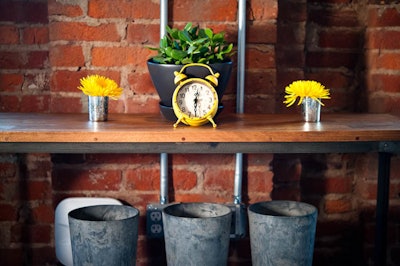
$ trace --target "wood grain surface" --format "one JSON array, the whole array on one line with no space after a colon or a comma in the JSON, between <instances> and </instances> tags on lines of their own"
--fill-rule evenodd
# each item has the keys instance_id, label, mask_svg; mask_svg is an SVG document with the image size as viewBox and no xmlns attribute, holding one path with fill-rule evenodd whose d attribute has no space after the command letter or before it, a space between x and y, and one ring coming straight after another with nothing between
<instances>
[{"instance_id":1,"label":"wood grain surface","mask_svg":"<svg viewBox=\"0 0 400 266\"><path fill-rule=\"evenodd\" d=\"M177 128L173 128L173 122L165 120L161 115L153 114L109 114L108 122L89 122L87 114L47 114L25 113L0 113L0 142L26 142L87 143L142 143L157 142L161 143L214 142L333 142L392 141L400 141L400 118L389 114L323 114L319 123L307 123L302 121L301 115L283 114L246 114L240 115L232 114L222 115L215 120L219 127L213 129L211 123L200 127L189 127L181 123Z\"/></svg>"}]
</instances>

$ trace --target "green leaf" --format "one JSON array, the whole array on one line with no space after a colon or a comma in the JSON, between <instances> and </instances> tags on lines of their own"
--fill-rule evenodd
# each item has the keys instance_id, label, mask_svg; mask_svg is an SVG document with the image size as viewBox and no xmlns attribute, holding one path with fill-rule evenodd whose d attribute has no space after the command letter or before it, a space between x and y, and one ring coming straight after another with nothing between
<instances>
[{"instance_id":1,"label":"green leaf","mask_svg":"<svg viewBox=\"0 0 400 266\"><path fill-rule=\"evenodd\" d=\"M190 42L192 41L188 32L186 31L181 31L178 33L178 37L181 41L186 42Z\"/></svg>"},{"instance_id":2,"label":"green leaf","mask_svg":"<svg viewBox=\"0 0 400 266\"><path fill-rule=\"evenodd\" d=\"M219 33L215 34L212 38L212 39L214 42L223 43L224 41L224 33Z\"/></svg>"},{"instance_id":3,"label":"green leaf","mask_svg":"<svg viewBox=\"0 0 400 266\"><path fill-rule=\"evenodd\" d=\"M203 31L205 34L209 39L213 39L213 35L214 35L212 30L208 28L204 29Z\"/></svg>"},{"instance_id":4,"label":"green leaf","mask_svg":"<svg viewBox=\"0 0 400 266\"><path fill-rule=\"evenodd\" d=\"M192 23L190 22L188 22L184 28L185 31L190 31L192 27Z\"/></svg>"},{"instance_id":5,"label":"green leaf","mask_svg":"<svg viewBox=\"0 0 400 266\"><path fill-rule=\"evenodd\" d=\"M181 60L187 56L187 53L184 51L173 49L171 49L171 53L170 55L173 59L177 60Z\"/></svg>"},{"instance_id":6,"label":"green leaf","mask_svg":"<svg viewBox=\"0 0 400 266\"><path fill-rule=\"evenodd\" d=\"M231 52L233 48L233 44L229 44L229 45L224 47L223 52L224 54L228 54L231 53Z\"/></svg>"},{"instance_id":7,"label":"green leaf","mask_svg":"<svg viewBox=\"0 0 400 266\"><path fill-rule=\"evenodd\" d=\"M193 62L190 58L185 58L183 59L182 59L181 63L184 64L194 63Z\"/></svg>"}]
</instances>

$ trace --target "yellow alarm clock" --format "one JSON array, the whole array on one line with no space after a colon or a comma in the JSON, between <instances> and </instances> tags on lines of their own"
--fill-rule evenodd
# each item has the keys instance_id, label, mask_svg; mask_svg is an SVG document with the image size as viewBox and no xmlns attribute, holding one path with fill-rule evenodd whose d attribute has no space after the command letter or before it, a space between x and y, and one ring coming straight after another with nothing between
<instances>
[{"instance_id":1,"label":"yellow alarm clock","mask_svg":"<svg viewBox=\"0 0 400 266\"><path fill-rule=\"evenodd\" d=\"M214 73L210 66L199 63L191 63L183 66L179 72L175 71L174 73L175 77L174 81L177 86L173 94L172 103L173 110L178 119L174 126L175 128L180 122L192 126L200 126L210 122L214 128L217 126L213 119L217 112L218 108L218 96L215 88L218 84L219 73ZM186 67L199 66L207 68L211 74L204 78L188 78L183 72Z\"/></svg>"}]
</instances>

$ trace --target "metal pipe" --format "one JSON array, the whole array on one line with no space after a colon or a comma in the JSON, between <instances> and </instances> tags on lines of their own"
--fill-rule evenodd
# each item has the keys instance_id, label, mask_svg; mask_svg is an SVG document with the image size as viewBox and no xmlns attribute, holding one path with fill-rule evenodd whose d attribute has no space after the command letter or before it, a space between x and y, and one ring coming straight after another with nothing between
<instances>
[{"instance_id":1,"label":"metal pipe","mask_svg":"<svg viewBox=\"0 0 400 266\"><path fill-rule=\"evenodd\" d=\"M240 204L242 200L241 191L242 191L242 187L243 159L243 154L241 153L236 153L236 163L234 181L234 204Z\"/></svg>"},{"instance_id":2,"label":"metal pipe","mask_svg":"<svg viewBox=\"0 0 400 266\"><path fill-rule=\"evenodd\" d=\"M167 204L169 200L168 197L168 154L166 153L161 153L160 156L160 204Z\"/></svg>"},{"instance_id":3,"label":"metal pipe","mask_svg":"<svg viewBox=\"0 0 400 266\"><path fill-rule=\"evenodd\" d=\"M166 28L168 21L168 0L160 0L160 39L164 37L166 33Z\"/></svg>"},{"instance_id":4,"label":"metal pipe","mask_svg":"<svg viewBox=\"0 0 400 266\"><path fill-rule=\"evenodd\" d=\"M237 78L237 98L236 113L244 113L244 97L245 75L245 57L246 35L246 0L239 0L238 15L238 55Z\"/></svg>"},{"instance_id":5,"label":"metal pipe","mask_svg":"<svg viewBox=\"0 0 400 266\"><path fill-rule=\"evenodd\" d=\"M246 35L246 0L239 0L238 11L238 55L237 78L237 98L236 113L244 113L244 98L245 76L245 57ZM234 182L234 204L240 204L242 199L242 190L243 168L243 153L236 153L236 162Z\"/></svg>"},{"instance_id":6,"label":"metal pipe","mask_svg":"<svg viewBox=\"0 0 400 266\"><path fill-rule=\"evenodd\" d=\"M169 200L168 197L168 154L166 153L161 153L160 156L160 204L167 204ZM160 0L160 39L164 37L166 33L166 28L168 20L168 0Z\"/></svg>"}]
</instances>

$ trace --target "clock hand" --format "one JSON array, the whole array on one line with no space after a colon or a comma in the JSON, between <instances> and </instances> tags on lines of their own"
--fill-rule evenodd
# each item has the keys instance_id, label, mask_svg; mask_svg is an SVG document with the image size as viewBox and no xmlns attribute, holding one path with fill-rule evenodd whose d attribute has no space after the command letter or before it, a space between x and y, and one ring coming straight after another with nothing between
<instances>
[{"instance_id":1,"label":"clock hand","mask_svg":"<svg viewBox=\"0 0 400 266\"><path fill-rule=\"evenodd\" d=\"M194 104L194 111L196 117L197 115L197 109L198 97L198 93L195 93Z\"/></svg>"}]
</instances>

